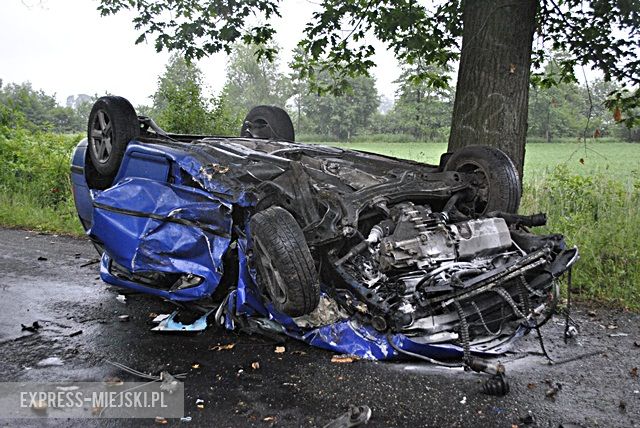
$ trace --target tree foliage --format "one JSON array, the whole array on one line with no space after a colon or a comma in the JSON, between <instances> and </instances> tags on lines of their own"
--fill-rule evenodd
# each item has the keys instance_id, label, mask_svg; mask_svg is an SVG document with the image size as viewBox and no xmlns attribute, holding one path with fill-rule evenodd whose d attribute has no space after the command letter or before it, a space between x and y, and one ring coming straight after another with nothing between
<instances>
[{"instance_id":1,"label":"tree foliage","mask_svg":"<svg viewBox=\"0 0 640 428\"><path fill-rule=\"evenodd\" d=\"M84 105L76 107L63 107L58 104L54 95L48 95L44 91L34 89L29 82L19 84L11 83L3 86L0 79L0 124L9 127L22 127L34 131L40 130L45 131L51 131L63 133L80 131L86 129L86 118L83 114L84 110Z\"/></svg>"},{"instance_id":2,"label":"tree foliage","mask_svg":"<svg viewBox=\"0 0 640 428\"><path fill-rule=\"evenodd\" d=\"M299 45L308 56L295 62L299 72L310 78L328 73L332 79L314 79L314 84L326 88L343 87L351 76L366 74L374 66L373 57L375 50L367 35L372 35L390 48L401 62L409 64L422 63L443 67L458 59L461 46L462 26L462 0L454 0L436 3L407 0L325 0L307 25ZM276 0L251 0L243 2L229 2L221 0L100 0L99 10L102 15L110 15L126 9L137 11L134 26L140 33L137 43L155 36L156 49L180 50L187 59L198 58L223 50L230 53L234 44L240 41L261 46L255 54L272 59L276 48L270 44L276 31L270 18L280 16L280 3ZM553 50L562 50L571 54L560 63L564 76L573 75L574 65L590 65L603 71L605 81L616 80L632 86L640 86L640 62L637 57L638 39L640 35L640 3L634 0L540 0L536 20L536 45L532 62L540 71ZM418 71L413 77L435 87L444 87L449 80L448 75L425 69ZM613 99L610 105L627 106L619 101L629 99L627 95ZM508 3L496 6L495 2L486 2L494 8L507 7ZM263 24L253 25L254 17ZM640 96L637 91L630 94L636 98Z\"/></svg>"},{"instance_id":3,"label":"tree foliage","mask_svg":"<svg viewBox=\"0 0 640 428\"><path fill-rule=\"evenodd\" d=\"M305 119L307 130L315 133L325 135L342 140L348 140L359 133L367 130L371 125L371 120L379 105L379 99L373 78L365 76L361 76L348 79L348 89L339 95L333 94L303 93L300 101ZM320 79L329 79L329 75L321 76Z\"/></svg>"},{"instance_id":4,"label":"tree foliage","mask_svg":"<svg viewBox=\"0 0 640 428\"><path fill-rule=\"evenodd\" d=\"M284 107L293 90L289 79L280 72L277 56L271 61L257 57L256 52L265 47L236 44L232 52L227 69L227 78L225 92L227 99L233 100L234 109L245 115L251 108L257 105L273 105ZM266 47L266 49L276 49L273 47Z\"/></svg>"},{"instance_id":5,"label":"tree foliage","mask_svg":"<svg viewBox=\"0 0 640 428\"><path fill-rule=\"evenodd\" d=\"M388 133L396 133L412 135L416 140L445 141L448 135L451 121L453 94L449 88L437 88L420 79L415 79L414 76L424 73L431 73L441 75L448 75L446 69L419 65L405 65L399 79L395 82L399 85L396 95L396 100L391 110L385 115L384 128Z\"/></svg>"},{"instance_id":6,"label":"tree foliage","mask_svg":"<svg viewBox=\"0 0 640 428\"><path fill-rule=\"evenodd\" d=\"M226 106L222 97L209 99L203 94L202 73L196 65L188 62L178 54L173 54L170 59L163 74L158 78L158 87L153 97L153 107L151 113L161 127L170 132L188 134L233 134L239 127L239 122Z\"/></svg>"}]
</instances>

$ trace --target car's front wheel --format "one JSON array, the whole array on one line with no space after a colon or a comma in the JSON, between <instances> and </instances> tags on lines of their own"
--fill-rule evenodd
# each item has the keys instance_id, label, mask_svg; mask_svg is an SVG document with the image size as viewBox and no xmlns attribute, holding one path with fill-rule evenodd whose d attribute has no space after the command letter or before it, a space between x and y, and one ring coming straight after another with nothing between
<instances>
[{"instance_id":1,"label":"car's front wheel","mask_svg":"<svg viewBox=\"0 0 640 428\"><path fill-rule=\"evenodd\" d=\"M251 219L250 225L253 244L259 284L265 288L269 297L276 309L293 317L301 316L311 312L318 306L320 295L319 277L302 230L292 215L282 207L274 206L255 214Z\"/></svg>"}]
</instances>

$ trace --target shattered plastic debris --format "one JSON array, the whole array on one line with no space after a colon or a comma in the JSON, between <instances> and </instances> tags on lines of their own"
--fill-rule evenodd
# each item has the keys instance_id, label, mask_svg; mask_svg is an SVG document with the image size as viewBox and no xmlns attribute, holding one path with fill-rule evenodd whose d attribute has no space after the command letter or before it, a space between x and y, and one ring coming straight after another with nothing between
<instances>
[{"instance_id":1,"label":"shattered plastic debris","mask_svg":"<svg viewBox=\"0 0 640 428\"><path fill-rule=\"evenodd\" d=\"M284 353L286 350L287 349L283 346L276 346L276 347L274 351L276 353Z\"/></svg>"},{"instance_id":2,"label":"shattered plastic debris","mask_svg":"<svg viewBox=\"0 0 640 428\"><path fill-rule=\"evenodd\" d=\"M350 355L333 355L331 359L332 364L333 363L351 363L360 359L356 356Z\"/></svg>"},{"instance_id":3,"label":"shattered plastic debris","mask_svg":"<svg viewBox=\"0 0 640 428\"><path fill-rule=\"evenodd\" d=\"M230 350L234 348L235 347L235 343L228 343L230 344L225 344L221 345L221 344L214 345L209 347L209 350L218 351L226 350Z\"/></svg>"},{"instance_id":4,"label":"shattered plastic debris","mask_svg":"<svg viewBox=\"0 0 640 428\"><path fill-rule=\"evenodd\" d=\"M346 428L357 427L368 423L371 417L372 412L369 406L364 405L362 406L350 406L350 410L322 427L325 428Z\"/></svg>"},{"instance_id":5,"label":"shattered plastic debris","mask_svg":"<svg viewBox=\"0 0 640 428\"><path fill-rule=\"evenodd\" d=\"M121 294L119 294L116 298L116 300L124 304L125 302L126 304L126 296Z\"/></svg>"},{"instance_id":6,"label":"shattered plastic debris","mask_svg":"<svg viewBox=\"0 0 640 428\"><path fill-rule=\"evenodd\" d=\"M215 310L211 310L196 320L191 324L184 324L174 320L178 313L178 311L175 311L167 317L160 321L158 325L151 330L154 331L188 331L193 332L202 331L206 329L208 325L207 320L208 316ZM157 318L161 316L155 317Z\"/></svg>"},{"instance_id":7,"label":"shattered plastic debris","mask_svg":"<svg viewBox=\"0 0 640 428\"><path fill-rule=\"evenodd\" d=\"M152 320L153 323L159 323L166 319L170 317L171 314L158 314L160 315L155 315L153 319Z\"/></svg>"},{"instance_id":8,"label":"shattered plastic debris","mask_svg":"<svg viewBox=\"0 0 640 428\"><path fill-rule=\"evenodd\" d=\"M56 366L61 366L64 364L61 358L57 357L49 357L42 360L37 363L37 366L43 367Z\"/></svg>"}]
</instances>

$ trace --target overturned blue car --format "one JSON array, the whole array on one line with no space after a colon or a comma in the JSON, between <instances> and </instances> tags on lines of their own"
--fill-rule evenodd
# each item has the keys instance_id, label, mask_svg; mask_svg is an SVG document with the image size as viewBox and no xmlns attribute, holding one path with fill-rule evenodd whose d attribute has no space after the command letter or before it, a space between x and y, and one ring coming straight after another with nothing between
<instances>
[{"instance_id":1,"label":"overturned blue car","mask_svg":"<svg viewBox=\"0 0 640 428\"><path fill-rule=\"evenodd\" d=\"M474 145L442 156L439 165L429 165L380 155L319 145L296 143L292 123L284 109L260 105L249 112L237 137L168 134L147 117L138 116L129 101L109 95L96 101L89 117L87 138L79 143L73 155L71 172L76 208L87 234L101 253L101 278L107 283L147 293L194 308L230 329L252 323L333 351L369 359L386 359L406 355L437 363L491 372L483 357L504 353L515 339L549 319L558 299L558 279L578 258L577 248L566 248L561 235L534 235L529 228L546 224L545 214L518 215L521 187L514 164L500 149Z\"/></svg>"}]
</instances>

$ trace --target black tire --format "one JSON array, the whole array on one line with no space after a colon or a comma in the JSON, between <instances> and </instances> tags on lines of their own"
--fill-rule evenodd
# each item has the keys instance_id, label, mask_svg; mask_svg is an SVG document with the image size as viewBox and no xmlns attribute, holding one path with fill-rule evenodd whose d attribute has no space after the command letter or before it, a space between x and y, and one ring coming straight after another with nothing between
<instances>
[{"instance_id":1,"label":"black tire","mask_svg":"<svg viewBox=\"0 0 640 428\"><path fill-rule=\"evenodd\" d=\"M245 118L241 130L240 136L243 137L280 140L293 142L296 139L292 122L287 112L280 107L263 105L252 108Z\"/></svg>"},{"instance_id":2,"label":"black tire","mask_svg":"<svg viewBox=\"0 0 640 428\"><path fill-rule=\"evenodd\" d=\"M320 295L319 277L302 230L292 215L282 207L274 206L257 213L251 219L250 225L259 284L265 288L276 309L293 317L301 316L311 312L318 306Z\"/></svg>"},{"instance_id":3,"label":"black tire","mask_svg":"<svg viewBox=\"0 0 640 428\"><path fill-rule=\"evenodd\" d=\"M469 173L477 172L477 186L478 190L471 201L462 202L458 204L458 208L467 215L478 216L494 211L500 211L510 213L517 213L521 197L521 185L517 170L511 159L502 151L496 148L486 146L472 145L463 148L453 153L446 163L445 170Z\"/></svg>"},{"instance_id":4,"label":"black tire","mask_svg":"<svg viewBox=\"0 0 640 428\"><path fill-rule=\"evenodd\" d=\"M98 99L94 104L89 116L87 133L88 141L88 149L93 174L97 173L98 177L91 177L87 176L87 180L95 183L102 188L111 184L118 171L128 143L140 135L140 125L134 108L125 98L114 96L106 96Z\"/></svg>"}]
</instances>

